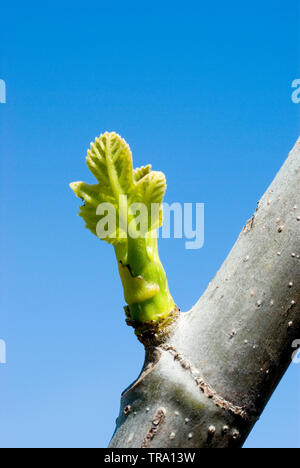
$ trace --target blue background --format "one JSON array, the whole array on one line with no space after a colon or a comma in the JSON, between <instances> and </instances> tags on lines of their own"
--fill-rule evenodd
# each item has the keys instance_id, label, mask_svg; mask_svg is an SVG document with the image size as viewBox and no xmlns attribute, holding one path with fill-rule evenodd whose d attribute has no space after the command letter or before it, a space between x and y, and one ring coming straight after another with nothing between
<instances>
[{"instance_id":1,"label":"blue background","mask_svg":"<svg viewBox=\"0 0 300 468\"><path fill-rule=\"evenodd\" d=\"M94 447L107 445L114 429L114 421L118 414L120 393L137 376L143 361L143 349L124 322L122 293L112 249L85 230L81 219L76 216L80 202L73 195L67 184L75 180L93 181L83 160L90 141L105 130L115 130L127 139L132 149L136 166L151 162L154 168L166 172L168 182L167 201L206 203L206 236L204 248L198 251L185 251L184 240L160 240L160 251L174 298L183 310L188 310L196 301L227 255L245 222L255 209L257 201L270 183L299 135L299 106L291 102L291 82L299 77L299 18L296 1L167 1L129 2L1 2L1 45L0 76L7 84L7 104L0 104L1 144L0 204L1 210L0 253L1 259L0 337L7 341L7 365L0 365L0 445L4 447ZM246 447L300 447L300 365L292 364L247 442Z\"/></svg>"}]
</instances>

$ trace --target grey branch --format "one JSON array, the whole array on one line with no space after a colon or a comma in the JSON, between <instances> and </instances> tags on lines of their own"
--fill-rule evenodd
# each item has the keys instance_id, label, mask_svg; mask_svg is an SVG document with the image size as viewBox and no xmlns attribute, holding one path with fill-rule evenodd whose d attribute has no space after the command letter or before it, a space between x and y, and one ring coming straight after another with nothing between
<instances>
[{"instance_id":1,"label":"grey branch","mask_svg":"<svg viewBox=\"0 0 300 468\"><path fill-rule=\"evenodd\" d=\"M300 138L279 173L258 204L257 210L245 226L230 254L198 303L188 313L182 313L173 328L168 339L153 346L146 346L146 359L141 375L122 395L120 413L110 447L194 448L215 447L241 447L291 361L293 341L300 336Z\"/></svg>"}]
</instances>

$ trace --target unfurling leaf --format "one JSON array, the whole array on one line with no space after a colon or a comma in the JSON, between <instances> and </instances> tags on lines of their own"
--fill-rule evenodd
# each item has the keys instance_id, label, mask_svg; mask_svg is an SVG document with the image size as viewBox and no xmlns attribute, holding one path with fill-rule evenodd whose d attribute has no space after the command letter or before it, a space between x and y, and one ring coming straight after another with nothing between
<instances>
[{"instance_id":1,"label":"unfurling leaf","mask_svg":"<svg viewBox=\"0 0 300 468\"><path fill-rule=\"evenodd\" d=\"M99 238L113 244L119 265L119 270L124 290L125 298L129 306L132 319L140 323L157 322L168 316L175 306L174 302L169 292L166 276L158 255L157 240L155 230L162 225L162 203L166 188L166 179L162 172L152 171L151 165L143 166L134 170L131 151L125 140L115 133L106 132L98 138L91 145L86 159L88 167L99 183L89 184L82 182L75 182L70 185L75 194L84 201L79 214L84 220L88 229Z\"/></svg>"},{"instance_id":2,"label":"unfurling leaf","mask_svg":"<svg viewBox=\"0 0 300 468\"><path fill-rule=\"evenodd\" d=\"M146 233L161 226L162 220L161 205L166 188L166 182L164 174L160 172L153 172L150 164L133 170L132 155L128 144L118 134L107 132L91 143L86 160L89 168L99 183L91 185L83 182L75 182L70 185L75 194L82 199L85 203L80 209L79 215L84 219L87 228L101 239L115 245L126 242L128 224L135 219L130 212L130 206L136 203L143 203L147 209L147 226ZM115 228L110 232L98 232L97 225L106 215L97 213L98 205L108 203L114 207L116 224ZM125 197L128 202L124 202Z\"/></svg>"}]
</instances>

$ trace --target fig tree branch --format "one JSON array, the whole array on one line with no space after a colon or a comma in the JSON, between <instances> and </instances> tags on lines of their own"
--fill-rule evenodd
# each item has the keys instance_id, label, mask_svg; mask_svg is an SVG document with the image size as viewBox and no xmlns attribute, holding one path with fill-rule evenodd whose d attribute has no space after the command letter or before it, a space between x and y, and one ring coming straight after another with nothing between
<instances>
[{"instance_id":1,"label":"fig tree branch","mask_svg":"<svg viewBox=\"0 0 300 468\"><path fill-rule=\"evenodd\" d=\"M144 295L147 284L141 285L141 295L135 279L151 283L157 293L163 293L164 276L160 276L162 270L152 270L151 262L157 262L158 257L156 239L153 258L144 248L148 241L148 233L145 241L132 242L133 255L138 266L132 270L129 262L128 247L122 249L117 258L121 268L127 267L126 277L122 279L126 298L130 298L127 311L127 323L135 327L137 335L145 347L145 364L139 377L122 394L120 412L110 447L194 448L199 447L241 447L291 361L293 341L300 337L300 138L277 176L258 204L256 211L246 224L231 252L197 304L188 313L179 313L169 295L162 295L162 300L153 301L155 295L151 296L149 309ZM80 193L75 185L75 192Z\"/></svg>"}]
</instances>

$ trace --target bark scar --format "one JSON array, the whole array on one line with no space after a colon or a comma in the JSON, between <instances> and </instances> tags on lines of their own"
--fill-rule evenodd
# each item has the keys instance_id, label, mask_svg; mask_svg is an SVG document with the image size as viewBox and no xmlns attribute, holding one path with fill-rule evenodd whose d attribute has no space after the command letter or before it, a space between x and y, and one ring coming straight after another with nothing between
<instances>
[{"instance_id":1,"label":"bark scar","mask_svg":"<svg viewBox=\"0 0 300 468\"><path fill-rule=\"evenodd\" d=\"M160 408L156 411L153 421L152 419L152 423L151 427L145 436L143 442L141 446L141 448L148 448L150 445L153 439L158 432L164 420L165 420L166 412L165 408Z\"/></svg>"},{"instance_id":2,"label":"bark scar","mask_svg":"<svg viewBox=\"0 0 300 468\"><path fill-rule=\"evenodd\" d=\"M255 217L255 213L246 223L243 229L244 234L245 233L251 231L254 225Z\"/></svg>"},{"instance_id":3,"label":"bark scar","mask_svg":"<svg viewBox=\"0 0 300 468\"><path fill-rule=\"evenodd\" d=\"M237 415L244 419L250 419L250 418L245 409L245 407L240 407L235 405L219 395L217 393L200 375L199 371L180 353L172 345L166 344L162 344L160 348L170 353L179 364L190 373L198 388L210 399L219 407L235 415Z\"/></svg>"}]
</instances>

